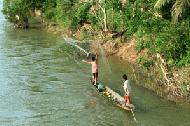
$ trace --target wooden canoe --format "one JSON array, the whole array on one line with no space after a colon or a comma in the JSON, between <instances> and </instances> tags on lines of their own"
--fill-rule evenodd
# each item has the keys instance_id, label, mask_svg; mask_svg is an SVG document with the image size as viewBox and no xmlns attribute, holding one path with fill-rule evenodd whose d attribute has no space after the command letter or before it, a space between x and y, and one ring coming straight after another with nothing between
<instances>
[{"instance_id":1,"label":"wooden canoe","mask_svg":"<svg viewBox=\"0 0 190 126\"><path fill-rule=\"evenodd\" d=\"M95 86L92 84L95 89L96 87L96 89L98 92L99 93L103 94L106 98L110 99L115 105L125 110L130 111L132 110L130 109L134 110L135 106L132 104L130 104L126 105L125 102L124 98L116 92L112 90L112 89L107 86L106 86L103 88L105 89L100 91L98 88L98 86Z\"/></svg>"}]
</instances>

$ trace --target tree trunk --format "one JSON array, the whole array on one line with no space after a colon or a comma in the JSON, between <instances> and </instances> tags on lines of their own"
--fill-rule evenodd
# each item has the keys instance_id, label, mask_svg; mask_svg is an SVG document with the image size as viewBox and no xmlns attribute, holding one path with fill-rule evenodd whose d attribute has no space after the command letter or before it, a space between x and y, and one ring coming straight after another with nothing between
<instances>
[{"instance_id":1,"label":"tree trunk","mask_svg":"<svg viewBox=\"0 0 190 126\"><path fill-rule=\"evenodd\" d=\"M28 29L29 27L29 23L28 18L25 18L23 21L23 28Z\"/></svg>"},{"instance_id":2,"label":"tree trunk","mask_svg":"<svg viewBox=\"0 0 190 126\"><path fill-rule=\"evenodd\" d=\"M107 15L105 7L104 9L104 31L108 31L107 26Z\"/></svg>"},{"instance_id":3,"label":"tree trunk","mask_svg":"<svg viewBox=\"0 0 190 126\"><path fill-rule=\"evenodd\" d=\"M104 20L104 31L108 31L107 26L107 17L106 8L103 8L100 3L100 0L99 2L99 6L102 11L104 16L102 17L104 17L103 22Z\"/></svg>"}]
</instances>

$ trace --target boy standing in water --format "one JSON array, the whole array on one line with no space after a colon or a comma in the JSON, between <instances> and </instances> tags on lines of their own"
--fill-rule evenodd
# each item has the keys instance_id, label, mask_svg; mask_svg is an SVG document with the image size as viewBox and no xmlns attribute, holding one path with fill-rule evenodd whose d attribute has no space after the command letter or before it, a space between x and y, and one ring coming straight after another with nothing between
<instances>
[{"instance_id":1,"label":"boy standing in water","mask_svg":"<svg viewBox=\"0 0 190 126\"><path fill-rule=\"evenodd\" d=\"M87 61L83 60L83 62L87 63L92 65L92 81L95 86L96 86L98 77L98 55L97 52L95 58L93 55L92 60L93 61Z\"/></svg>"},{"instance_id":2,"label":"boy standing in water","mask_svg":"<svg viewBox=\"0 0 190 126\"><path fill-rule=\"evenodd\" d=\"M127 106L128 105L130 104L130 87L129 82L127 78L127 76L125 73L123 76L124 81L124 85L123 86L125 94L124 98Z\"/></svg>"}]
</instances>

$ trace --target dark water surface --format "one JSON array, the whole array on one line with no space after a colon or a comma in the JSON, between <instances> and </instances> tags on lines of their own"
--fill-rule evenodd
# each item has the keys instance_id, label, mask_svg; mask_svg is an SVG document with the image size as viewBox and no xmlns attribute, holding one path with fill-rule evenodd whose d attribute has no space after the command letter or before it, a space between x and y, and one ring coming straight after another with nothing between
<instances>
[{"instance_id":1,"label":"dark water surface","mask_svg":"<svg viewBox=\"0 0 190 126\"><path fill-rule=\"evenodd\" d=\"M33 29L29 30L23 30L13 29L11 25L6 21L1 12L0 17L0 125L3 126L190 126L190 107L183 105L176 105L158 97L153 93L132 83L132 99L136 107L135 113L138 123L135 123L131 113L122 110L98 94L89 83L90 70L90 66L84 64L70 56L67 51L60 51L63 40L57 36L38 30ZM110 57L108 60L110 64L111 72L106 65L103 58L100 61L100 80L108 85L112 88L122 94L122 84L121 77L122 73L131 73L128 70L128 65L114 57Z\"/></svg>"}]
</instances>

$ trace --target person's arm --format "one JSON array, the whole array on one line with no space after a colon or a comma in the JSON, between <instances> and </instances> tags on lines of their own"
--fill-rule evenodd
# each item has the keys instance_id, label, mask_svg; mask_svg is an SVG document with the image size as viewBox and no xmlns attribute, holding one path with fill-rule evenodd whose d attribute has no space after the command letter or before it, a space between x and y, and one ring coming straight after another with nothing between
<instances>
[{"instance_id":1,"label":"person's arm","mask_svg":"<svg viewBox=\"0 0 190 126\"><path fill-rule=\"evenodd\" d=\"M85 63L91 64L91 62L84 60L81 61Z\"/></svg>"}]
</instances>

